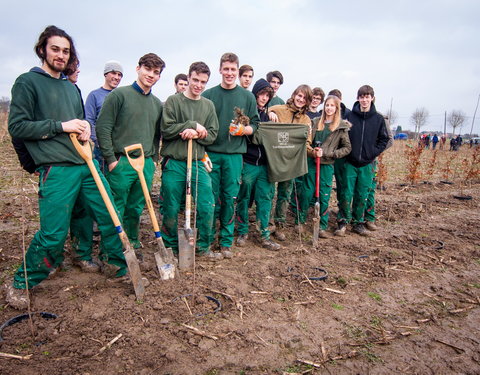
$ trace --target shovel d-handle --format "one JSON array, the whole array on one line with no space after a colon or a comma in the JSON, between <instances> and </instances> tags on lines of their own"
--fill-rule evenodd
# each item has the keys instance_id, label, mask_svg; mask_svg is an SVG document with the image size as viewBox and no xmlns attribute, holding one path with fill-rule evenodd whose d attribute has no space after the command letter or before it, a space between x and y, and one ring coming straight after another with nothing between
<instances>
[{"instance_id":1,"label":"shovel d-handle","mask_svg":"<svg viewBox=\"0 0 480 375\"><path fill-rule=\"evenodd\" d=\"M138 174L142 189L145 199L154 230L156 238L161 238L161 235L158 222L155 213L146 181L143 171L144 167L144 155L143 148L141 144L134 144L124 148L127 158L130 164ZM140 150L140 156L136 158L129 157L129 152L135 151Z\"/></svg>"},{"instance_id":2,"label":"shovel d-handle","mask_svg":"<svg viewBox=\"0 0 480 375\"><path fill-rule=\"evenodd\" d=\"M130 164L137 172L142 172L143 174L144 162L144 154L142 144L132 144L134 145L126 146L124 149L126 155ZM129 153L133 151L138 151L136 150L140 151L140 155L139 156L134 158L130 157Z\"/></svg>"},{"instance_id":3,"label":"shovel d-handle","mask_svg":"<svg viewBox=\"0 0 480 375\"><path fill-rule=\"evenodd\" d=\"M124 254L134 288L136 299L141 300L145 294L145 290L139 265L134 251L129 242L128 238L123 230L122 226L115 209L105 188L97 170L92 160L92 153L89 142L82 144L79 142L75 133L70 133L71 140L75 148L80 155L86 162L88 166L107 209L124 248L125 248Z\"/></svg>"}]
</instances>

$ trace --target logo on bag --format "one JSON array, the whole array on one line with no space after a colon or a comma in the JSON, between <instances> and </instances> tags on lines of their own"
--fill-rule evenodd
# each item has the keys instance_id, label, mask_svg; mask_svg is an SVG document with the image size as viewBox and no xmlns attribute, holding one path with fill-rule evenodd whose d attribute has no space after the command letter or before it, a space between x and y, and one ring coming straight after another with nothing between
<instances>
[{"instance_id":1,"label":"logo on bag","mask_svg":"<svg viewBox=\"0 0 480 375\"><path fill-rule=\"evenodd\" d=\"M278 135L278 142L279 144L284 146L288 144L289 138L289 133L287 132L278 132L277 137Z\"/></svg>"}]
</instances>

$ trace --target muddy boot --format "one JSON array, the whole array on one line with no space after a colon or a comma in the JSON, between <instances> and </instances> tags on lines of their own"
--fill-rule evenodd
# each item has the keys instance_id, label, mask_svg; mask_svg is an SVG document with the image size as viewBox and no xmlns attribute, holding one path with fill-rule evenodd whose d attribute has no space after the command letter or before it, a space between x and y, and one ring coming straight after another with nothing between
<instances>
[{"instance_id":1,"label":"muddy boot","mask_svg":"<svg viewBox=\"0 0 480 375\"><path fill-rule=\"evenodd\" d=\"M276 228L274 233L273 231L273 235L277 240L281 241L285 241L286 239L286 237L284 231L284 225L283 225L280 223L276 223Z\"/></svg>"},{"instance_id":2,"label":"muddy boot","mask_svg":"<svg viewBox=\"0 0 480 375\"><path fill-rule=\"evenodd\" d=\"M209 250L209 251L198 253L197 255L200 259L204 259L210 261L216 261L224 259L222 253L214 252Z\"/></svg>"},{"instance_id":3,"label":"muddy boot","mask_svg":"<svg viewBox=\"0 0 480 375\"><path fill-rule=\"evenodd\" d=\"M335 231L334 234L335 236L344 237L346 232L346 223L344 222L338 222L338 227Z\"/></svg>"},{"instance_id":4,"label":"muddy boot","mask_svg":"<svg viewBox=\"0 0 480 375\"><path fill-rule=\"evenodd\" d=\"M359 224L355 224L352 229L353 232L366 237L370 235L366 228L365 227L364 223L357 223Z\"/></svg>"},{"instance_id":5,"label":"muddy boot","mask_svg":"<svg viewBox=\"0 0 480 375\"><path fill-rule=\"evenodd\" d=\"M269 239L262 239L262 247L272 251L279 251L281 248L281 246L277 243Z\"/></svg>"},{"instance_id":6,"label":"muddy boot","mask_svg":"<svg viewBox=\"0 0 480 375\"><path fill-rule=\"evenodd\" d=\"M302 224L298 224L296 225L295 226L295 232L299 234L303 234L305 232L304 227L304 225Z\"/></svg>"},{"instance_id":7,"label":"muddy boot","mask_svg":"<svg viewBox=\"0 0 480 375\"><path fill-rule=\"evenodd\" d=\"M248 238L248 234L240 234L237 238L236 242L236 246L241 247L242 247L246 246L246 242Z\"/></svg>"},{"instance_id":8,"label":"muddy boot","mask_svg":"<svg viewBox=\"0 0 480 375\"><path fill-rule=\"evenodd\" d=\"M378 230L378 226L374 223L376 222L370 221L366 221L365 225L367 230L372 231L376 231Z\"/></svg>"},{"instance_id":9,"label":"muddy boot","mask_svg":"<svg viewBox=\"0 0 480 375\"><path fill-rule=\"evenodd\" d=\"M222 254L225 259L231 259L233 256L233 252L232 252L230 247L222 246L220 248L221 255Z\"/></svg>"},{"instance_id":10,"label":"muddy boot","mask_svg":"<svg viewBox=\"0 0 480 375\"><path fill-rule=\"evenodd\" d=\"M73 260L73 264L79 267L83 272L90 273L95 273L100 272L100 267L97 263L92 260L83 260L75 259L77 260Z\"/></svg>"},{"instance_id":11,"label":"muddy boot","mask_svg":"<svg viewBox=\"0 0 480 375\"><path fill-rule=\"evenodd\" d=\"M319 238L325 239L329 238L329 237L326 230L321 229L319 232Z\"/></svg>"},{"instance_id":12,"label":"muddy boot","mask_svg":"<svg viewBox=\"0 0 480 375\"><path fill-rule=\"evenodd\" d=\"M12 307L18 310L24 310L28 308L28 297L26 289L18 289L13 286L13 284L9 284L6 288L6 302Z\"/></svg>"}]
</instances>

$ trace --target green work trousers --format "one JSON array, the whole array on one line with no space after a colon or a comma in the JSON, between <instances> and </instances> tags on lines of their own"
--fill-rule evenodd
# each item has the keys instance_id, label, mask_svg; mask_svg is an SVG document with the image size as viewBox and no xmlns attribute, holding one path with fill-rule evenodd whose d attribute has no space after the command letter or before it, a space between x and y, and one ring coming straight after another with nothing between
<instances>
[{"instance_id":1,"label":"green work trousers","mask_svg":"<svg viewBox=\"0 0 480 375\"><path fill-rule=\"evenodd\" d=\"M162 184L163 198L162 210L163 214L162 227L162 234L166 247L171 247L174 252L178 254L178 215L181 209L181 206L185 204L187 161L180 161L170 158L165 164L162 173ZM193 161L192 166L191 186L192 198L196 200L198 238L197 245L197 249L199 253L206 252L209 250L213 235L212 230L215 208L212 190L211 178L205 168L203 162L199 161Z\"/></svg>"},{"instance_id":2,"label":"green work trousers","mask_svg":"<svg viewBox=\"0 0 480 375\"><path fill-rule=\"evenodd\" d=\"M74 206L70 226L70 238L73 255L74 258L81 260L92 260L93 232L93 225L94 221L91 214L88 209L88 202L85 202L82 196L79 196Z\"/></svg>"},{"instance_id":3,"label":"green work trousers","mask_svg":"<svg viewBox=\"0 0 480 375\"><path fill-rule=\"evenodd\" d=\"M236 216L237 230L238 234L247 234L249 230L248 212L250 199L253 189L254 191L254 199L256 206L256 219L261 235L263 239L270 239L269 222L275 188L274 183L270 183L268 179L268 165L255 165L244 163L242 172L240 190L238 196L236 210L237 214Z\"/></svg>"},{"instance_id":4,"label":"green work trousers","mask_svg":"<svg viewBox=\"0 0 480 375\"><path fill-rule=\"evenodd\" d=\"M309 157L308 164L308 173L302 177L303 183L297 188L298 204L300 207L300 211L298 215L301 224L305 224L307 219L308 211L310 205L311 197L315 195L316 181L316 170L315 159ZM320 164L320 182L319 191L320 213L320 225L321 229L326 230L328 226L329 210L328 211L330 196L331 194L334 168L332 164ZM297 218L295 223L298 223Z\"/></svg>"},{"instance_id":5,"label":"green work trousers","mask_svg":"<svg viewBox=\"0 0 480 375\"><path fill-rule=\"evenodd\" d=\"M372 179L372 183L368 190L368 194L367 198L365 214L365 221L374 222L375 222L375 193L377 185L377 160L375 160L371 165L373 178Z\"/></svg>"},{"instance_id":6,"label":"green work trousers","mask_svg":"<svg viewBox=\"0 0 480 375\"><path fill-rule=\"evenodd\" d=\"M235 210L235 201L239 193L243 159L241 154L228 154L209 152L209 156L213 166L210 176L212 181L212 189L214 194L215 210L215 219L212 225L212 233L216 232L216 220L218 217L220 221L219 242L220 247L231 247L233 243L235 220L234 222ZM214 240L214 236L212 236L212 243Z\"/></svg>"},{"instance_id":7,"label":"green work trousers","mask_svg":"<svg viewBox=\"0 0 480 375\"><path fill-rule=\"evenodd\" d=\"M352 222L353 225L364 222L364 215L368 193L368 191L372 184L372 167L370 164L362 167L356 167L346 161L344 168L345 184L345 199L348 204L345 207L344 217L339 217L339 221L345 222L347 223Z\"/></svg>"},{"instance_id":8,"label":"green work trousers","mask_svg":"<svg viewBox=\"0 0 480 375\"><path fill-rule=\"evenodd\" d=\"M142 247L139 240L139 231L140 217L143 211L146 202L144 196L141 186L140 180L137 173L130 164L126 156L121 156L115 168L111 171L107 173L106 177L110 185L116 206L122 219L124 229L130 241L134 248ZM149 191L151 188L155 167L153 160L146 157L143 171Z\"/></svg>"},{"instance_id":9,"label":"green work trousers","mask_svg":"<svg viewBox=\"0 0 480 375\"><path fill-rule=\"evenodd\" d=\"M346 201L345 196L346 185L345 180L345 165L346 161L345 157L340 159L336 159L334 163L334 173L336 184L336 192L337 202L338 208L337 221L341 221L345 219L345 212L349 207L349 202Z\"/></svg>"},{"instance_id":10,"label":"green work trousers","mask_svg":"<svg viewBox=\"0 0 480 375\"><path fill-rule=\"evenodd\" d=\"M277 198L274 215L274 222L282 224L286 222L286 217L289 203L290 199L292 193L294 180L292 179L287 181L277 182Z\"/></svg>"},{"instance_id":11,"label":"green work trousers","mask_svg":"<svg viewBox=\"0 0 480 375\"><path fill-rule=\"evenodd\" d=\"M64 244L68 234L73 207L78 198L88 202L89 208L98 224L102 239L100 247L100 259L105 262L119 267L116 276L123 276L128 271L122 249L122 244L93 178L87 164L72 166L47 166L39 168L39 200L40 228L32 240L26 254L26 262L27 280L25 279L24 266L21 265L14 276L14 288L25 289L28 279L28 286L33 287L49 276L50 272L60 265L63 260ZM111 198L110 188L104 177L100 175L107 191ZM99 165L95 163L97 170Z\"/></svg>"}]
</instances>

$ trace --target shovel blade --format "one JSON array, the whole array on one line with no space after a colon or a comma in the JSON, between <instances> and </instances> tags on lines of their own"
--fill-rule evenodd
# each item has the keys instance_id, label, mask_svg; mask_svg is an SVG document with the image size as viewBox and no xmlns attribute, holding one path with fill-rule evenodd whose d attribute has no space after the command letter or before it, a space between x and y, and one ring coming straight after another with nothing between
<instances>
[{"instance_id":1,"label":"shovel blade","mask_svg":"<svg viewBox=\"0 0 480 375\"><path fill-rule=\"evenodd\" d=\"M127 265L134 288L135 294L137 300L142 300L144 296L145 292L145 288L143 283L142 276L140 269L139 263L134 251L129 245L124 252L124 254Z\"/></svg>"},{"instance_id":2,"label":"shovel blade","mask_svg":"<svg viewBox=\"0 0 480 375\"><path fill-rule=\"evenodd\" d=\"M313 237L312 242L313 240L313 246L317 247L319 237L320 217L320 206L318 202L316 202L314 212L315 210L315 215L313 219Z\"/></svg>"},{"instance_id":3,"label":"shovel blade","mask_svg":"<svg viewBox=\"0 0 480 375\"><path fill-rule=\"evenodd\" d=\"M167 263L162 257L159 251L154 254L159 274L161 279L164 280L174 279L175 275L175 265L171 263Z\"/></svg>"},{"instance_id":4,"label":"shovel blade","mask_svg":"<svg viewBox=\"0 0 480 375\"><path fill-rule=\"evenodd\" d=\"M195 241L197 234L197 230L188 228L189 229L179 229L178 232L179 258L179 269L184 270L193 269L194 265L195 255Z\"/></svg>"}]
</instances>

